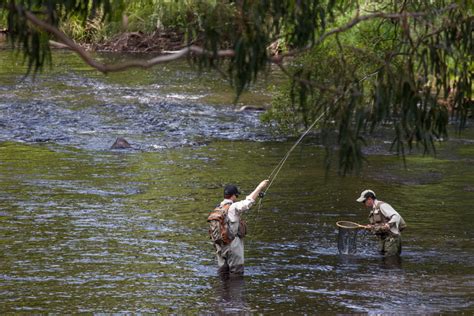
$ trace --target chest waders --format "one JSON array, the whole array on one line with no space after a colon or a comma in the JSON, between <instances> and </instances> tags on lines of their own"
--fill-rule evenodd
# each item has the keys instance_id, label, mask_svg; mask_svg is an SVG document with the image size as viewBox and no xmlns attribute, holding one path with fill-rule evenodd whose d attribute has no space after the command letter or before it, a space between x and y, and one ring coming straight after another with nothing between
<instances>
[{"instance_id":1,"label":"chest waders","mask_svg":"<svg viewBox=\"0 0 474 316\"><path fill-rule=\"evenodd\" d=\"M229 273L242 275L244 271L244 250L243 239L247 232L247 226L245 221L239 217L239 221L235 223L231 222L228 215L229 208L231 207L232 203L227 203L217 207L209 214L208 221L210 225L209 234L216 250L216 256L219 268L218 270L220 275L225 275Z\"/></svg>"}]
</instances>

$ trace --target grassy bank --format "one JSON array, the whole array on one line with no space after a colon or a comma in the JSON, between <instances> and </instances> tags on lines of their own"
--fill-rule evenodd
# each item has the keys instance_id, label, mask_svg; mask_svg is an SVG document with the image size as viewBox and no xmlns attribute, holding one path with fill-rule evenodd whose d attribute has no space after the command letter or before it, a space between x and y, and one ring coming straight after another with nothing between
<instances>
[{"instance_id":1,"label":"grassy bank","mask_svg":"<svg viewBox=\"0 0 474 316\"><path fill-rule=\"evenodd\" d=\"M84 20L81 16L69 15L60 16L59 28L76 42L88 48L93 49L112 51L128 51L145 52L167 50L172 50L183 45L187 38L197 35L187 30L190 26L202 25L203 19L214 18L216 23L225 23L232 21L233 11L233 4L223 4L213 0L190 1L155 0L131 0L123 3L124 8L113 8L108 19L104 19L103 13L99 12ZM4 40L8 25L7 10L0 10L0 41ZM219 5L219 18L209 13L213 11ZM114 12L124 12L120 14Z\"/></svg>"}]
</instances>

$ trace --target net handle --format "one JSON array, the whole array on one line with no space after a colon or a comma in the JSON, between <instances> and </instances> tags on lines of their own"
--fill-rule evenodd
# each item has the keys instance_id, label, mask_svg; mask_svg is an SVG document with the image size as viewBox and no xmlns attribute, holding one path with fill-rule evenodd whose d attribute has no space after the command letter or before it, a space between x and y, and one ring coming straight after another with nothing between
<instances>
[{"instance_id":1,"label":"net handle","mask_svg":"<svg viewBox=\"0 0 474 316\"><path fill-rule=\"evenodd\" d=\"M347 221L339 221L335 224L339 227L347 229L369 229L369 225L362 225L355 222Z\"/></svg>"}]
</instances>

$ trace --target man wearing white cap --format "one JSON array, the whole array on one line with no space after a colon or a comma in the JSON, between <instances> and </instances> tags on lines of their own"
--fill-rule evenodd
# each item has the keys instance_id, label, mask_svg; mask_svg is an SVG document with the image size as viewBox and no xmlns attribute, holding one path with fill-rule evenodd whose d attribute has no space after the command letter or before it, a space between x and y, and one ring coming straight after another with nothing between
<instances>
[{"instance_id":1,"label":"man wearing white cap","mask_svg":"<svg viewBox=\"0 0 474 316\"><path fill-rule=\"evenodd\" d=\"M367 208L371 208L371 211L369 215L369 223L368 228L374 232L379 237L379 246L378 250L385 256L389 256L400 255L402 246L401 237L401 232L406 226L405 222L398 212L394 210L392 206L382 201L377 200L375 192L371 190L364 190L356 201L364 204Z\"/></svg>"}]
</instances>

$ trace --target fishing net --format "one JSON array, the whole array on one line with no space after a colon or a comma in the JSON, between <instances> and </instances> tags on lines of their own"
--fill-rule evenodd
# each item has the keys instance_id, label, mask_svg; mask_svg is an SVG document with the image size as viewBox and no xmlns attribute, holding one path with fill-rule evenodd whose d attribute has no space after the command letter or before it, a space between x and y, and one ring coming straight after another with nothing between
<instances>
[{"instance_id":1,"label":"fishing net","mask_svg":"<svg viewBox=\"0 0 474 316\"><path fill-rule=\"evenodd\" d=\"M340 254L355 254L357 250L357 236L360 228L363 228L363 226L353 222L347 221L340 221L336 223L338 230L338 235L337 239L338 245L338 250Z\"/></svg>"}]
</instances>

